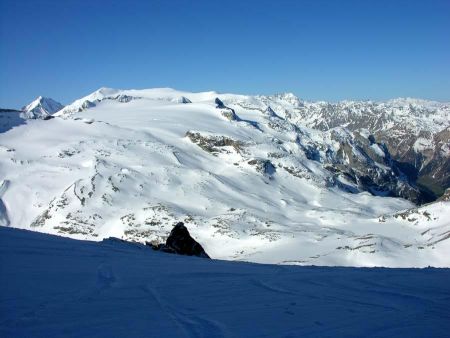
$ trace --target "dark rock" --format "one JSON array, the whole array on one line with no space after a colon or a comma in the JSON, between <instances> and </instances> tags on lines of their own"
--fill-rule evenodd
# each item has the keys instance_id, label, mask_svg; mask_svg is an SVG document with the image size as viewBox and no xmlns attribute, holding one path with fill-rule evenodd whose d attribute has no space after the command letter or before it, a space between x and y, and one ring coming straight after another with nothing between
<instances>
[{"instance_id":1,"label":"dark rock","mask_svg":"<svg viewBox=\"0 0 450 338\"><path fill-rule=\"evenodd\" d=\"M449 202L450 200L450 189L449 187L441 197L436 200L438 201Z\"/></svg>"},{"instance_id":2,"label":"dark rock","mask_svg":"<svg viewBox=\"0 0 450 338\"><path fill-rule=\"evenodd\" d=\"M236 152L241 152L243 147L244 147L244 143L238 140L234 140L225 136L217 135L202 135L197 132L187 131L186 135L190 140L204 150L216 156L219 153L223 152L227 153L228 151L222 147L233 147Z\"/></svg>"},{"instance_id":3,"label":"dark rock","mask_svg":"<svg viewBox=\"0 0 450 338\"><path fill-rule=\"evenodd\" d=\"M127 103L133 100L134 98L134 97L123 94L119 94L121 95L117 95L114 99L119 102L123 103Z\"/></svg>"},{"instance_id":4,"label":"dark rock","mask_svg":"<svg viewBox=\"0 0 450 338\"><path fill-rule=\"evenodd\" d=\"M179 103L188 104L193 102L189 99L183 96L181 96L178 100Z\"/></svg>"},{"instance_id":5,"label":"dark rock","mask_svg":"<svg viewBox=\"0 0 450 338\"><path fill-rule=\"evenodd\" d=\"M91 108L96 106L95 103L88 100L85 100L82 104L80 108L79 107L79 112L80 112L86 109Z\"/></svg>"},{"instance_id":6,"label":"dark rock","mask_svg":"<svg viewBox=\"0 0 450 338\"><path fill-rule=\"evenodd\" d=\"M266 114L270 117L279 119L283 119L269 106L267 106L267 109L263 112Z\"/></svg>"},{"instance_id":7,"label":"dark rock","mask_svg":"<svg viewBox=\"0 0 450 338\"><path fill-rule=\"evenodd\" d=\"M155 250L162 251L168 253L173 253L182 255L195 256L206 258L210 258L201 245L191 237L189 232L187 228L185 227L183 222L180 222L175 225L166 241L166 244L157 244L157 245L147 242L146 244L150 246Z\"/></svg>"},{"instance_id":8,"label":"dark rock","mask_svg":"<svg viewBox=\"0 0 450 338\"><path fill-rule=\"evenodd\" d=\"M227 107L224 105L223 100L222 102L219 98L215 98L215 99L216 108L220 108L222 109Z\"/></svg>"},{"instance_id":9,"label":"dark rock","mask_svg":"<svg viewBox=\"0 0 450 338\"><path fill-rule=\"evenodd\" d=\"M229 107L225 106L225 104L218 98L215 99L216 108L221 109L221 114L230 121L241 121L241 120L233 109Z\"/></svg>"},{"instance_id":10,"label":"dark rock","mask_svg":"<svg viewBox=\"0 0 450 338\"><path fill-rule=\"evenodd\" d=\"M272 163L270 160L264 159L253 159L249 161L248 160L248 164L256 167L256 170L261 173L268 176L272 176L276 172L276 168Z\"/></svg>"}]
</instances>

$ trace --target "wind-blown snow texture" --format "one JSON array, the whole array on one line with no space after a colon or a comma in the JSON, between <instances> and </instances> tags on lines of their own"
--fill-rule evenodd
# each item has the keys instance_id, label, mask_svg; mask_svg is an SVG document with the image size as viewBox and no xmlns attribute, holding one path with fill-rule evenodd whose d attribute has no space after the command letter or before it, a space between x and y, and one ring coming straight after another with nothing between
<instances>
[{"instance_id":1,"label":"wind-blown snow texture","mask_svg":"<svg viewBox=\"0 0 450 338\"><path fill-rule=\"evenodd\" d=\"M169 89L121 90L103 88L62 109L50 120L31 120L0 135L0 176L3 180L0 210L0 224L83 239L99 240L111 236L137 241L164 241L174 224L182 220L212 258L280 264L409 267L450 266L450 203L443 201L417 207L407 200L388 196L401 196L414 201L420 194L396 168L386 148L365 131L352 132L342 127L321 131L303 126L301 118L293 124L295 110L292 105L299 100L292 96L256 97L209 92L191 93Z\"/></svg>"},{"instance_id":2,"label":"wind-blown snow texture","mask_svg":"<svg viewBox=\"0 0 450 338\"><path fill-rule=\"evenodd\" d=\"M144 246L110 240L98 243L74 240L15 229L0 227L0 337L12 337L248 337L447 337L450 330L450 296L450 269L407 269L302 267L267 265L220 261L158 253Z\"/></svg>"}]
</instances>

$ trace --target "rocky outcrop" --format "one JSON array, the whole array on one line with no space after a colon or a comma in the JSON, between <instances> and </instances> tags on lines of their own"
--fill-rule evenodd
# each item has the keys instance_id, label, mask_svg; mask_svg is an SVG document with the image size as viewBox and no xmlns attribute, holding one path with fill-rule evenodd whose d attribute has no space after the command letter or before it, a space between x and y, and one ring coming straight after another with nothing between
<instances>
[{"instance_id":1,"label":"rocky outcrop","mask_svg":"<svg viewBox=\"0 0 450 338\"><path fill-rule=\"evenodd\" d=\"M217 108L221 110L221 114L230 121L239 121L241 120L237 115L233 109L226 106L225 107L224 103L218 98L215 99L216 108Z\"/></svg>"},{"instance_id":2,"label":"rocky outcrop","mask_svg":"<svg viewBox=\"0 0 450 338\"><path fill-rule=\"evenodd\" d=\"M239 153L242 149L244 145L242 141L232 139L228 137L219 135L203 135L198 132L188 131L185 136L202 149L216 156L220 153L224 153L230 152L225 148L230 148Z\"/></svg>"},{"instance_id":3,"label":"rocky outcrop","mask_svg":"<svg viewBox=\"0 0 450 338\"><path fill-rule=\"evenodd\" d=\"M256 170L262 174L271 177L275 174L276 170L276 168L272 163L270 160L257 158L249 161L248 162L249 165L255 166Z\"/></svg>"},{"instance_id":4,"label":"rocky outcrop","mask_svg":"<svg viewBox=\"0 0 450 338\"><path fill-rule=\"evenodd\" d=\"M182 255L195 256L205 258L210 258L201 245L191 237L189 232L183 222L180 222L175 225L167 239L165 244L157 244L145 243L151 246L155 250Z\"/></svg>"},{"instance_id":5,"label":"rocky outcrop","mask_svg":"<svg viewBox=\"0 0 450 338\"><path fill-rule=\"evenodd\" d=\"M437 201L448 202L450 202L450 188L448 188L445 192Z\"/></svg>"},{"instance_id":6,"label":"rocky outcrop","mask_svg":"<svg viewBox=\"0 0 450 338\"><path fill-rule=\"evenodd\" d=\"M79 107L79 112L83 111L83 110L91 108L96 106L94 102L87 100L85 100L81 105L80 109Z\"/></svg>"},{"instance_id":7,"label":"rocky outcrop","mask_svg":"<svg viewBox=\"0 0 450 338\"><path fill-rule=\"evenodd\" d=\"M177 103L188 104L188 103L192 103L191 100L184 96L180 96L182 97L178 97L176 100Z\"/></svg>"}]
</instances>

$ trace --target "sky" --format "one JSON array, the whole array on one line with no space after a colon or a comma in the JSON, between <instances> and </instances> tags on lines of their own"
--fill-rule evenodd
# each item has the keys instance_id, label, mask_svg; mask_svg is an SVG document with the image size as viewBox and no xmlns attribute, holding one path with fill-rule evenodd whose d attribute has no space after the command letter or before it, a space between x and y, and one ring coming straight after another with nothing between
<instances>
[{"instance_id":1,"label":"sky","mask_svg":"<svg viewBox=\"0 0 450 338\"><path fill-rule=\"evenodd\" d=\"M304 99L336 101L345 99L382 100L398 97L414 97L450 102L450 1L416 0L313 1L261 0L220 1L214 0L112 1L92 0L0 0L0 108L20 108L40 95L51 97L65 105L103 86L126 89L166 87L189 91L215 91L248 94L267 94L291 92Z\"/></svg>"}]
</instances>

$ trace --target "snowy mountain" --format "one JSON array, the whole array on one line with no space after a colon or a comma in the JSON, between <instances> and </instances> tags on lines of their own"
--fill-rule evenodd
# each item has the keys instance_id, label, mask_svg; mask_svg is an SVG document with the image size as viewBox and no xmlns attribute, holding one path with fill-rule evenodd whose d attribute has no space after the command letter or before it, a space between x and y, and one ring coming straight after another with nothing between
<instances>
[{"instance_id":1,"label":"snowy mountain","mask_svg":"<svg viewBox=\"0 0 450 338\"><path fill-rule=\"evenodd\" d=\"M39 96L38 98L26 106L21 109L23 110L7 109L0 108L0 133L5 132L17 126L23 125L27 123L27 120L38 119L50 119L54 113L64 108L64 106L50 98L46 98Z\"/></svg>"},{"instance_id":2,"label":"snowy mountain","mask_svg":"<svg viewBox=\"0 0 450 338\"><path fill-rule=\"evenodd\" d=\"M270 263L363 266L450 266L450 241L446 236L450 230L450 202L443 200L417 208L414 203L424 201L423 194L407 176L385 143L379 141L367 127L352 130L343 125L321 130L311 128L311 122L301 116L302 101L291 94L270 96L247 96L212 92L192 93L168 89L122 90L103 88L61 109L52 120L31 120L0 135L0 175L3 179L1 202L2 224L83 239L99 240L112 236L140 242L165 240L175 222L183 221L212 258ZM443 123L440 113L431 113L428 120ZM395 217L408 212L420 213L419 217Z\"/></svg>"},{"instance_id":3,"label":"snowy mountain","mask_svg":"<svg viewBox=\"0 0 450 338\"><path fill-rule=\"evenodd\" d=\"M22 108L23 113L22 114L23 118L28 119L43 119L48 117L59 111L65 107L58 102L50 98L40 96L32 102L26 106Z\"/></svg>"},{"instance_id":4,"label":"snowy mountain","mask_svg":"<svg viewBox=\"0 0 450 338\"><path fill-rule=\"evenodd\" d=\"M385 145L401 170L408 176L409 180L417 184L423 194L425 200L430 201L441 195L450 184L450 103L444 103L407 98L390 100L385 102L359 101L345 101L336 103L318 102L308 102L293 98L292 95L277 95L264 100L275 100L281 103L280 109L286 112L291 122L305 125L315 129L326 130L341 126L353 131L364 129L368 130L374 137L376 141ZM289 103L287 110L285 103Z\"/></svg>"},{"instance_id":5,"label":"snowy mountain","mask_svg":"<svg viewBox=\"0 0 450 338\"><path fill-rule=\"evenodd\" d=\"M15 229L0 227L0 336L4 338L15 337L274 337L447 337L450 329L448 298L450 291L450 269L398 269L277 266L213 260L160 253L143 246L110 239L99 242L80 241Z\"/></svg>"}]
</instances>

